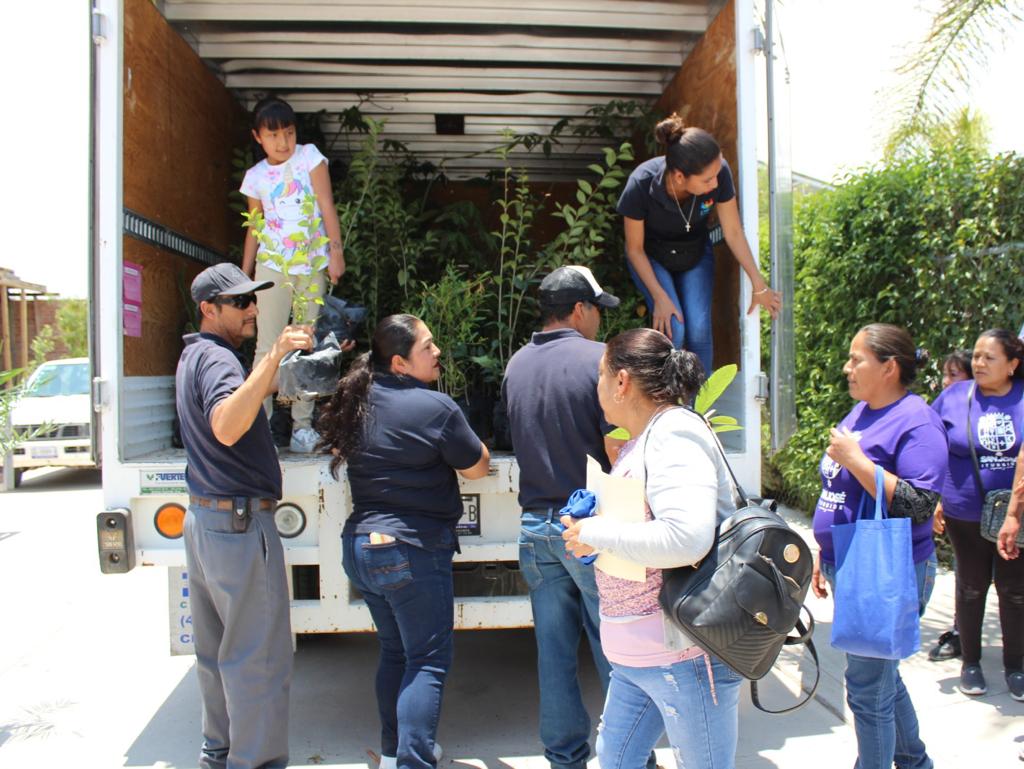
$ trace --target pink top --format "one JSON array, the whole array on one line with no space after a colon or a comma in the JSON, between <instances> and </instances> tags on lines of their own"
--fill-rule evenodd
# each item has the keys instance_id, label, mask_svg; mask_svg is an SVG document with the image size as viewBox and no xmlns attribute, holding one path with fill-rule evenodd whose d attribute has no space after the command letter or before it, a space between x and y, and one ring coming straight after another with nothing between
<instances>
[{"instance_id":1,"label":"pink top","mask_svg":"<svg viewBox=\"0 0 1024 769\"><path fill-rule=\"evenodd\" d=\"M664 616L657 599L663 582L662 569L647 568L644 582L637 582L611 576L596 568L595 573L599 593L601 622L600 629L602 649L610 662L629 667L650 667L668 665L703 654L699 647L693 646L683 650L670 648L665 643ZM622 460L632 451L636 443L635 439L626 443L621 449L611 474L616 476L629 477ZM648 505L646 512L646 520L653 520L653 513Z\"/></svg>"}]
</instances>

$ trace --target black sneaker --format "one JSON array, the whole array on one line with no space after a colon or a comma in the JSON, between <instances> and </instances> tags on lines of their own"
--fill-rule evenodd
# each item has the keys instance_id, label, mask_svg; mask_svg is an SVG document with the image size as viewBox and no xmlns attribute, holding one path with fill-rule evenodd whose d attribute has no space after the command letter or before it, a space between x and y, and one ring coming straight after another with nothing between
<instances>
[{"instance_id":1,"label":"black sneaker","mask_svg":"<svg viewBox=\"0 0 1024 769\"><path fill-rule=\"evenodd\" d=\"M1011 672L1006 674L1006 681L1010 695L1013 699L1020 702L1024 702L1024 672L1020 671Z\"/></svg>"},{"instance_id":2,"label":"black sneaker","mask_svg":"<svg viewBox=\"0 0 1024 769\"><path fill-rule=\"evenodd\" d=\"M973 665L963 667L960 676L959 689L963 694L973 696L984 695L987 691L987 685L982 670L980 666Z\"/></svg>"},{"instance_id":3,"label":"black sneaker","mask_svg":"<svg viewBox=\"0 0 1024 769\"><path fill-rule=\"evenodd\" d=\"M962 653L960 635L955 631L951 630L941 634L938 639L937 645L930 650L928 654L928 658L933 661L938 661L952 659L961 657Z\"/></svg>"}]
</instances>

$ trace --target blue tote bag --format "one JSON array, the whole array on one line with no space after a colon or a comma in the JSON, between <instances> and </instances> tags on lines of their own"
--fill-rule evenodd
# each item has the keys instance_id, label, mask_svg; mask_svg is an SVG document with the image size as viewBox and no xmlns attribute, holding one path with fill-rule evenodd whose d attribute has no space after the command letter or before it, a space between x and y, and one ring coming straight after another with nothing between
<instances>
[{"instance_id":1,"label":"blue tote bag","mask_svg":"<svg viewBox=\"0 0 1024 769\"><path fill-rule=\"evenodd\" d=\"M831 526L837 562L834 592L835 609L832 630L832 645L846 652L867 657L887 659L902 659L916 652L920 646L918 589L913 556L911 522L910 518L888 518L885 498L883 469L875 465L876 493L873 501L868 493L863 494L857 518L853 523Z\"/></svg>"}]
</instances>

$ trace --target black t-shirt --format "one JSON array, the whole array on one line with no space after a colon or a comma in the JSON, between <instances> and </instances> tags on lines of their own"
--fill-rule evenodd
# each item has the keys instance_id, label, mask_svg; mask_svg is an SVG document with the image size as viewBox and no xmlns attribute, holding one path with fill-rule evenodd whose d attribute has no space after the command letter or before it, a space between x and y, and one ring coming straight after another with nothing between
<instances>
[{"instance_id":1,"label":"black t-shirt","mask_svg":"<svg viewBox=\"0 0 1024 769\"><path fill-rule=\"evenodd\" d=\"M604 352L604 344L586 339L575 330L567 328L534 333L530 342L514 354L507 366L502 388L502 396L508 414L513 445L520 470L519 504L523 509L563 507L572 491L586 486L586 458L588 454L599 460L606 473L610 468L604 448L604 436L611 428L605 421L597 397L598 364Z\"/></svg>"},{"instance_id":2,"label":"black t-shirt","mask_svg":"<svg viewBox=\"0 0 1024 769\"><path fill-rule=\"evenodd\" d=\"M411 544L429 549L455 546L454 528L463 511L455 468L464 469L474 466L481 458L481 442L469 425L461 410L449 396L432 390L412 377L374 374L368 398L368 410L361 447L347 462L347 471L354 509L345 526L347 531L363 534L374 532L386 533Z\"/></svg>"},{"instance_id":3,"label":"black t-shirt","mask_svg":"<svg viewBox=\"0 0 1024 769\"><path fill-rule=\"evenodd\" d=\"M183 336L185 347L179 360L176 375L176 405L187 462L186 479L190 493L200 496L281 498L282 476L268 421L261 409L245 434L232 446L225 446L214 436L210 421L213 410L221 401L231 395L245 380L248 373L239 354L227 341L216 335L206 332Z\"/></svg>"},{"instance_id":4,"label":"black t-shirt","mask_svg":"<svg viewBox=\"0 0 1024 769\"><path fill-rule=\"evenodd\" d=\"M735 197L735 190L730 167L724 158L717 178L718 184L715 189L696 198L688 197L677 203L665 188L664 179L666 161L663 155L641 163L630 175L617 204L618 213L629 218L643 221L645 240L664 241L695 240L707 237L709 217L717 203L727 202ZM691 230L687 233L684 215L690 220Z\"/></svg>"}]
</instances>

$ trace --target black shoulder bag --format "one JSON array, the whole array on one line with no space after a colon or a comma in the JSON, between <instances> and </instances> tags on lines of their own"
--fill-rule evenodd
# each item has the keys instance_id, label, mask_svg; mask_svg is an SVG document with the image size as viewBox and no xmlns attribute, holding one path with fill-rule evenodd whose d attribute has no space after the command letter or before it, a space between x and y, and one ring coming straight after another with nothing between
<instances>
[{"instance_id":1,"label":"black shoulder bag","mask_svg":"<svg viewBox=\"0 0 1024 769\"><path fill-rule=\"evenodd\" d=\"M976 383L973 382L968 390L967 411L967 435L972 461L972 468L977 486L983 497L980 525L980 533L983 538L992 542L997 542L999 532L1005 519L1012 491L1011 489L997 489L986 492L980 474L980 467L976 451L971 420L971 408L974 398ZM1018 532L1016 540L1018 546L1024 546L1024 526Z\"/></svg>"},{"instance_id":2,"label":"black shoulder bag","mask_svg":"<svg viewBox=\"0 0 1024 769\"><path fill-rule=\"evenodd\" d=\"M814 619L804 603L813 572L813 556L803 539L782 519L773 500L750 500L743 492L710 425L705 422L732 480L738 503L736 511L717 524L711 551L697 564L665 570L659 601L667 617L704 650L716 656L737 673L751 681L751 697L756 708L769 713L788 713L806 704L815 693L820 677L820 667L813 639ZM806 697L795 705L779 710L767 710L759 702L757 682L770 671L784 645L805 644L815 664L815 679ZM805 627L800 618L801 609L806 612L810 623ZM646 457L644 453L645 487L646 483ZM795 628L798 635L788 635Z\"/></svg>"}]
</instances>

